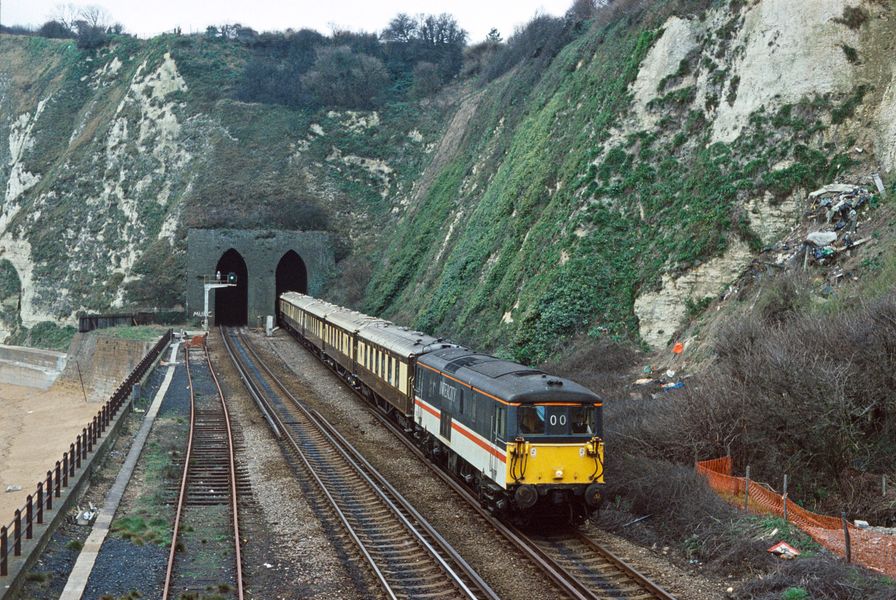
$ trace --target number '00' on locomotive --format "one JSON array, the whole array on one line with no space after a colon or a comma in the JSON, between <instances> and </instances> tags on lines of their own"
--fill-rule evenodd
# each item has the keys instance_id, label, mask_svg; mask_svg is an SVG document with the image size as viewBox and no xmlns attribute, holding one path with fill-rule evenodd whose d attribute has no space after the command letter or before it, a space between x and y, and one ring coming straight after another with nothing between
<instances>
[{"instance_id":1,"label":"number '00' on locomotive","mask_svg":"<svg viewBox=\"0 0 896 600\"><path fill-rule=\"evenodd\" d=\"M301 294L289 291L279 297L281 324L363 395L401 425L432 458L479 493L482 502L494 512L524 520L540 515L559 515L577 523L601 505L604 456L600 396L569 380L555 377L524 365L468 350L455 344Z\"/></svg>"}]
</instances>

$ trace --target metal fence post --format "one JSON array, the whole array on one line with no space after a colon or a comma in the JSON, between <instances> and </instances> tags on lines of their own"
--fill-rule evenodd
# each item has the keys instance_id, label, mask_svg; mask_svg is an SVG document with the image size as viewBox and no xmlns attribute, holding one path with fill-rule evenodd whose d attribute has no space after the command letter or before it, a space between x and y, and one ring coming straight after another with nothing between
<instances>
[{"instance_id":1,"label":"metal fence post","mask_svg":"<svg viewBox=\"0 0 896 600\"><path fill-rule=\"evenodd\" d=\"M74 475L74 470L75 466L80 469L81 463L81 435L79 434L76 439L76 466L73 461L73 470L72 475Z\"/></svg>"},{"instance_id":2,"label":"metal fence post","mask_svg":"<svg viewBox=\"0 0 896 600\"><path fill-rule=\"evenodd\" d=\"M44 487L43 482L39 482L37 486L37 502L36 506L37 518L37 524L42 524L43 522L44 491Z\"/></svg>"},{"instance_id":3,"label":"metal fence post","mask_svg":"<svg viewBox=\"0 0 896 600\"><path fill-rule=\"evenodd\" d=\"M844 534L844 539L846 555L846 562L851 564L851 540L848 528L848 523L846 517L846 513L844 510L841 514L841 521Z\"/></svg>"},{"instance_id":4,"label":"metal fence post","mask_svg":"<svg viewBox=\"0 0 896 600\"><path fill-rule=\"evenodd\" d=\"M7 527L5 526L0 527L0 576L8 576L8 571L7 559L8 553L8 534Z\"/></svg>"},{"instance_id":5,"label":"metal fence post","mask_svg":"<svg viewBox=\"0 0 896 600\"><path fill-rule=\"evenodd\" d=\"M61 494L61 465L60 461L56 461L55 468L55 496L58 498Z\"/></svg>"},{"instance_id":6,"label":"metal fence post","mask_svg":"<svg viewBox=\"0 0 896 600\"><path fill-rule=\"evenodd\" d=\"M33 520L34 516L33 511L33 496L29 494L26 501L26 516L25 529L26 539L32 539L33 535Z\"/></svg>"},{"instance_id":7,"label":"metal fence post","mask_svg":"<svg viewBox=\"0 0 896 600\"><path fill-rule=\"evenodd\" d=\"M53 486L53 474L52 470L47 470L46 489L46 510L52 510Z\"/></svg>"},{"instance_id":8,"label":"metal fence post","mask_svg":"<svg viewBox=\"0 0 896 600\"><path fill-rule=\"evenodd\" d=\"M788 475L785 473L783 483L783 493L782 497L783 501L783 517L786 522L788 518L787 506L788 502Z\"/></svg>"},{"instance_id":9,"label":"metal fence post","mask_svg":"<svg viewBox=\"0 0 896 600\"><path fill-rule=\"evenodd\" d=\"M21 524L21 510L16 508L14 519L14 532L13 536L14 556L21 556L21 541L22 537Z\"/></svg>"},{"instance_id":10,"label":"metal fence post","mask_svg":"<svg viewBox=\"0 0 896 600\"><path fill-rule=\"evenodd\" d=\"M750 467L748 464L746 468L745 481L745 489L744 510L748 510L749 500L749 495L750 473Z\"/></svg>"}]
</instances>

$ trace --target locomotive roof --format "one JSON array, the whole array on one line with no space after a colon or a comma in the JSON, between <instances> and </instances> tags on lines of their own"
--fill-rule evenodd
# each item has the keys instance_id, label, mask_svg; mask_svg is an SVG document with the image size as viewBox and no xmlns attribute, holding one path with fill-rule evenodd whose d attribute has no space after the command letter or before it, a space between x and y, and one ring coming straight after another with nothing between
<instances>
[{"instance_id":1,"label":"locomotive roof","mask_svg":"<svg viewBox=\"0 0 896 600\"><path fill-rule=\"evenodd\" d=\"M552 376L527 366L488 355L476 353L462 348L451 348L432 351L420 357L418 362L438 370L475 388L509 402L527 403L558 402L591 403L600 402L600 397L590 390L568 379Z\"/></svg>"},{"instance_id":2,"label":"locomotive roof","mask_svg":"<svg viewBox=\"0 0 896 600\"><path fill-rule=\"evenodd\" d=\"M360 330L358 334L359 338L363 339L403 356L412 356L419 355L434 348L454 347L450 343L421 332L411 330L405 327L397 326L387 321L377 319L369 323Z\"/></svg>"}]
</instances>

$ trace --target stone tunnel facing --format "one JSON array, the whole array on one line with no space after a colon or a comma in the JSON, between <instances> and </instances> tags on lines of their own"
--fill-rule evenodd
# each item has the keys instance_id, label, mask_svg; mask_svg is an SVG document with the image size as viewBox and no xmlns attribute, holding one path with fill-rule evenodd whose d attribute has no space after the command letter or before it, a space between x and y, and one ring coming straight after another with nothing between
<instances>
[{"instance_id":1,"label":"stone tunnel facing","mask_svg":"<svg viewBox=\"0 0 896 600\"><path fill-rule=\"evenodd\" d=\"M235 273L237 277L237 283L236 287L219 288L214 291L215 297L213 312L215 325L242 326L248 323L248 272L245 260L235 249L228 249L217 262L216 271L220 272L222 278L226 278L229 273Z\"/></svg>"},{"instance_id":2,"label":"stone tunnel facing","mask_svg":"<svg viewBox=\"0 0 896 600\"><path fill-rule=\"evenodd\" d=\"M274 313L279 321L279 304L278 299L281 294L288 291L294 291L307 294L308 290L308 281L306 264L295 251L291 250L284 254L278 263L275 274L276 285L276 289Z\"/></svg>"}]
</instances>

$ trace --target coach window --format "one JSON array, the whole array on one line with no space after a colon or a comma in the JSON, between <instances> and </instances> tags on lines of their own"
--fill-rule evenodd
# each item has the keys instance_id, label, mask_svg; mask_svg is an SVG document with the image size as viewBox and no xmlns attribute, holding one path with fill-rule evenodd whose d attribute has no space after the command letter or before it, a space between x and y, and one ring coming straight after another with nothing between
<instances>
[{"instance_id":1,"label":"coach window","mask_svg":"<svg viewBox=\"0 0 896 600\"><path fill-rule=\"evenodd\" d=\"M392 359L391 357L387 357L387 380L391 385L392 377Z\"/></svg>"}]
</instances>

